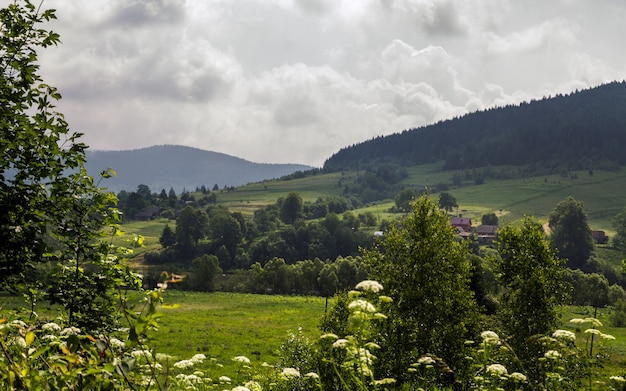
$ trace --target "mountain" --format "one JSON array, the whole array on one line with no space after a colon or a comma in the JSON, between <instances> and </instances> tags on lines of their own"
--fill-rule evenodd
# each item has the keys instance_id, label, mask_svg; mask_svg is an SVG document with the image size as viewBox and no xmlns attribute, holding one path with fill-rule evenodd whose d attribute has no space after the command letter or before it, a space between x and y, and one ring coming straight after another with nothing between
<instances>
[{"instance_id":1,"label":"mountain","mask_svg":"<svg viewBox=\"0 0 626 391\"><path fill-rule=\"evenodd\" d=\"M110 168L116 171L117 178L104 179L101 185L114 192L122 190L134 191L139 184L146 184L154 193L164 189L168 191L171 187L178 193L184 189L191 190L203 185L210 189L217 184L221 189L225 186L239 186L248 183L277 178L299 171L310 170L310 166L294 164L273 164L255 163L229 155L184 146L170 145L161 145L141 149L118 151L98 151L87 150L87 158L86 167L89 174L97 178L99 173Z\"/></svg>"},{"instance_id":2,"label":"mountain","mask_svg":"<svg viewBox=\"0 0 626 391\"><path fill-rule=\"evenodd\" d=\"M324 170L328 172L348 169L374 167L384 163L395 163L408 166L445 161L443 169L456 169L504 165L529 166L543 172L563 169L574 170L611 167L626 164L626 81L610 83L590 89L510 106L495 108L473 113L457 118L383 137L379 137L342 149L325 161Z\"/></svg>"}]
</instances>

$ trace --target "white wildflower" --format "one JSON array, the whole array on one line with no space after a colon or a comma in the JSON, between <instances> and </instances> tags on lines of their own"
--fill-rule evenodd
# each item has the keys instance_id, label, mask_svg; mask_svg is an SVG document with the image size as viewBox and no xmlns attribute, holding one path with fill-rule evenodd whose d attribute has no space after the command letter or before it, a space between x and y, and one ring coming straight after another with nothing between
<instances>
[{"instance_id":1,"label":"white wildflower","mask_svg":"<svg viewBox=\"0 0 626 391\"><path fill-rule=\"evenodd\" d=\"M575 342L576 341L576 337L575 333L572 332L567 330L556 330L552 335L554 338L571 342Z\"/></svg>"},{"instance_id":2,"label":"white wildflower","mask_svg":"<svg viewBox=\"0 0 626 391\"><path fill-rule=\"evenodd\" d=\"M27 327L26 323L21 320L17 319L10 322L10 325L17 326L22 328L26 328Z\"/></svg>"},{"instance_id":3,"label":"white wildflower","mask_svg":"<svg viewBox=\"0 0 626 391\"><path fill-rule=\"evenodd\" d=\"M602 339L615 340L615 337L612 335L601 333L600 336Z\"/></svg>"},{"instance_id":4,"label":"white wildflower","mask_svg":"<svg viewBox=\"0 0 626 391\"><path fill-rule=\"evenodd\" d=\"M315 379L319 379L319 375L317 373L313 372L310 372L306 374L305 373L304 377Z\"/></svg>"},{"instance_id":5,"label":"white wildflower","mask_svg":"<svg viewBox=\"0 0 626 391\"><path fill-rule=\"evenodd\" d=\"M245 356L237 356L232 359L232 360L236 362L238 362L242 364L248 365L251 363L249 359Z\"/></svg>"},{"instance_id":6,"label":"white wildflower","mask_svg":"<svg viewBox=\"0 0 626 391\"><path fill-rule=\"evenodd\" d=\"M238 386L234 387L231 391L250 391L250 389L244 386Z\"/></svg>"},{"instance_id":7,"label":"white wildflower","mask_svg":"<svg viewBox=\"0 0 626 391\"><path fill-rule=\"evenodd\" d=\"M203 354L196 354L190 359L194 364L201 363L206 359L206 356Z\"/></svg>"},{"instance_id":8,"label":"white wildflower","mask_svg":"<svg viewBox=\"0 0 626 391\"><path fill-rule=\"evenodd\" d=\"M626 382L626 379L622 376L611 376L610 379L611 380L618 382Z\"/></svg>"},{"instance_id":9,"label":"white wildflower","mask_svg":"<svg viewBox=\"0 0 626 391\"><path fill-rule=\"evenodd\" d=\"M262 387L258 382L254 381L249 381L245 383L244 386L250 390L248 391L262 391Z\"/></svg>"},{"instance_id":10,"label":"white wildflower","mask_svg":"<svg viewBox=\"0 0 626 391\"><path fill-rule=\"evenodd\" d=\"M49 341L53 341L57 339L57 336L49 334L45 335L40 338L43 340Z\"/></svg>"},{"instance_id":11,"label":"white wildflower","mask_svg":"<svg viewBox=\"0 0 626 391\"><path fill-rule=\"evenodd\" d=\"M488 331L484 331L481 333L481 337L483 340L483 342L492 345L499 345L500 343L500 339L497 333L493 332L494 331L486 330Z\"/></svg>"},{"instance_id":12,"label":"white wildflower","mask_svg":"<svg viewBox=\"0 0 626 391\"><path fill-rule=\"evenodd\" d=\"M223 375L219 377L219 382L222 383L230 383L231 381L232 380L228 377Z\"/></svg>"},{"instance_id":13,"label":"white wildflower","mask_svg":"<svg viewBox=\"0 0 626 391\"><path fill-rule=\"evenodd\" d=\"M190 360L182 360L173 364L174 369L175 368L184 369L194 366L194 362Z\"/></svg>"},{"instance_id":14,"label":"white wildflower","mask_svg":"<svg viewBox=\"0 0 626 391\"><path fill-rule=\"evenodd\" d=\"M297 369L289 367L282 369L282 373L285 377L290 378L296 378L300 377L300 373Z\"/></svg>"},{"instance_id":15,"label":"white wildflower","mask_svg":"<svg viewBox=\"0 0 626 391\"><path fill-rule=\"evenodd\" d=\"M142 356L148 358L146 359L151 359L152 357L152 355L150 351L146 350L135 350L130 353L133 357L137 358Z\"/></svg>"},{"instance_id":16,"label":"white wildflower","mask_svg":"<svg viewBox=\"0 0 626 391\"><path fill-rule=\"evenodd\" d=\"M548 359L557 359L561 357L561 355L558 351L554 350L548 350L545 354L544 352L544 357Z\"/></svg>"},{"instance_id":17,"label":"white wildflower","mask_svg":"<svg viewBox=\"0 0 626 391\"><path fill-rule=\"evenodd\" d=\"M22 348L26 348L27 346L26 342L24 338L20 336L21 337L16 337L11 340L11 344L16 345L17 345Z\"/></svg>"},{"instance_id":18,"label":"white wildflower","mask_svg":"<svg viewBox=\"0 0 626 391\"><path fill-rule=\"evenodd\" d=\"M332 344L333 348L344 348L348 346L349 342L347 339L339 339Z\"/></svg>"},{"instance_id":19,"label":"white wildflower","mask_svg":"<svg viewBox=\"0 0 626 391\"><path fill-rule=\"evenodd\" d=\"M578 324L582 324L589 323L593 326L596 327L602 327L603 325L598 319L594 318L585 318L583 319L579 318L575 318L570 320L570 323Z\"/></svg>"},{"instance_id":20,"label":"white wildflower","mask_svg":"<svg viewBox=\"0 0 626 391\"><path fill-rule=\"evenodd\" d=\"M80 332L82 331L78 328L73 326L71 326L60 331L60 335L74 335L82 333Z\"/></svg>"},{"instance_id":21,"label":"white wildflower","mask_svg":"<svg viewBox=\"0 0 626 391\"><path fill-rule=\"evenodd\" d=\"M361 299L357 299L357 300L351 302L348 307L350 309L357 309L365 312L374 313L376 310L375 306L369 302L365 300Z\"/></svg>"},{"instance_id":22,"label":"white wildflower","mask_svg":"<svg viewBox=\"0 0 626 391\"><path fill-rule=\"evenodd\" d=\"M417 361L416 365L433 365L437 362L432 357L428 356L421 356Z\"/></svg>"},{"instance_id":23,"label":"white wildflower","mask_svg":"<svg viewBox=\"0 0 626 391\"><path fill-rule=\"evenodd\" d=\"M373 293L377 293L383 290L383 286L381 284L376 281L372 280L365 280L358 283L355 288L359 290L360 290Z\"/></svg>"},{"instance_id":24,"label":"white wildflower","mask_svg":"<svg viewBox=\"0 0 626 391\"><path fill-rule=\"evenodd\" d=\"M159 361L168 361L172 359L172 356L169 355L164 353L157 353L156 356L156 360Z\"/></svg>"},{"instance_id":25,"label":"white wildflower","mask_svg":"<svg viewBox=\"0 0 626 391\"><path fill-rule=\"evenodd\" d=\"M368 350L364 348L359 348L358 352L358 356L360 360L360 361L368 365L371 365L376 357Z\"/></svg>"},{"instance_id":26,"label":"white wildflower","mask_svg":"<svg viewBox=\"0 0 626 391\"><path fill-rule=\"evenodd\" d=\"M43 325L41 326L42 330L47 331L60 331L61 329L61 328L58 324L53 322L50 322Z\"/></svg>"},{"instance_id":27,"label":"white wildflower","mask_svg":"<svg viewBox=\"0 0 626 391\"><path fill-rule=\"evenodd\" d=\"M111 347L116 348L123 348L125 345L126 344L122 341L118 339L113 337L114 338L110 338L109 342Z\"/></svg>"},{"instance_id":28,"label":"white wildflower","mask_svg":"<svg viewBox=\"0 0 626 391\"><path fill-rule=\"evenodd\" d=\"M601 334L600 330L596 329L588 329L583 332L585 333L597 335L601 335L602 333Z\"/></svg>"},{"instance_id":29,"label":"white wildflower","mask_svg":"<svg viewBox=\"0 0 626 391\"><path fill-rule=\"evenodd\" d=\"M507 368L500 364L492 364L488 366L487 365L486 371L491 374L498 375L500 376L505 375L508 373Z\"/></svg>"},{"instance_id":30,"label":"white wildflower","mask_svg":"<svg viewBox=\"0 0 626 391\"><path fill-rule=\"evenodd\" d=\"M326 333L321 336L320 335L320 339L332 339L336 340L340 338L335 334L331 333Z\"/></svg>"},{"instance_id":31,"label":"white wildflower","mask_svg":"<svg viewBox=\"0 0 626 391\"><path fill-rule=\"evenodd\" d=\"M527 378L524 374L518 372L514 372L509 375L509 377L513 380L519 382L524 382L528 379Z\"/></svg>"}]
</instances>

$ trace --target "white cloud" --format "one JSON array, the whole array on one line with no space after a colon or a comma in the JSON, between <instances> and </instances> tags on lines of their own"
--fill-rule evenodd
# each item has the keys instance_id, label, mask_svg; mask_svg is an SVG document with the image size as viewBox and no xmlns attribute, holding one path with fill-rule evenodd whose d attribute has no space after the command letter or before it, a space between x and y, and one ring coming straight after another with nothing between
<instances>
[{"instance_id":1,"label":"white cloud","mask_svg":"<svg viewBox=\"0 0 626 391\"><path fill-rule=\"evenodd\" d=\"M489 34L486 49L489 54L515 54L529 52L539 50L549 50L562 45L567 45L575 43L577 38L577 27L563 18L558 18L545 21L539 25L515 32L503 37L493 34Z\"/></svg>"},{"instance_id":2,"label":"white cloud","mask_svg":"<svg viewBox=\"0 0 626 391\"><path fill-rule=\"evenodd\" d=\"M622 22L626 4L567 0L518 2L499 0L271 0L228 1L224 0L114 0L103 2L48 0L43 5L58 9L59 20L49 25L61 34L63 44L42 53L42 73L47 82L58 87L65 98L59 105L74 129L85 133L84 141L96 149L124 149L166 143L184 144L264 162L292 162L319 165L338 149L370 138L432 123L478 109L565 92L626 76L626 53L620 49L626 26Z\"/></svg>"}]
</instances>

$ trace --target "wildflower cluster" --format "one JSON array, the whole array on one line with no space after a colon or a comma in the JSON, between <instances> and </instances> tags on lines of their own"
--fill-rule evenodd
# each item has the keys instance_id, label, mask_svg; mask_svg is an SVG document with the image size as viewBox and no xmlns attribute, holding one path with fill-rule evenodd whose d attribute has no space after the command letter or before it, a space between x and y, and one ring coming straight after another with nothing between
<instances>
[{"instance_id":1,"label":"wildflower cluster","mask_svg":"<svg viewBox=\"0 0 626 391\"><path fill-rule=\"evenodd\" d=\"M495 332L490 330L485 330L480 335L481 340L475 352L474 363L475 373L471 383L473 388L481 390L497 390L503 388L507 388L518 389L528 382L527 376L520 372L509 370L514 360L514 355L510 346ZM467 344L472 345L475 341L467 341Z\"/></svg>"},{"instance_id":2,"label":"wildflower cluster","mask_svg":"<svg viewBox=\"0 0 626 391\"><path fill-rule=\"evenodd\" d=\"M348 294L350 301L347 307L349 312L347 334L341 337L333 333L323 334L320 338L320 345L322 350L327 350L327 357L338 377L338 386L347 389L363 390L368 389L383 389L394 384L395 380L390 378L376 379L373 368L376 357L375 353L380 347L375 341L374 322L384 321L388 316L378 310L393 300L389 297L379 294L383 289L382 285L376 281L366 280L356 285L355 289Z\"/></svg>"}]
</instances>

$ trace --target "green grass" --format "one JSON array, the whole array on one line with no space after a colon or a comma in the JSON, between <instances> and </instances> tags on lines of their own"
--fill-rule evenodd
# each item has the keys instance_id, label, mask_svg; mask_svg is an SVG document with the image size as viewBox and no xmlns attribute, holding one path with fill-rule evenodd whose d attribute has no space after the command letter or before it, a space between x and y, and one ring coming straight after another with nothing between
<instances>
[{"instance_id":1,"label":"green grass","mask_svg":"<svg viewBox=\"0 0 626 391\"><path fill-rule=\"evenodd\" d=\"M287 339L289 330L296 333L300 326L304 335L316 339L320 334L318 326L325 310L325 299L317 297L280 296L222 293L198 293L174 291L167 291L166 296L166 306L160 310L163 314L159 331L154 334L153 346L160 352L174 356L178 359L187 359L200 352L216 360L206 362L200 369L208 370L216 363L223 365L214 376L225 375L235 379L239 367L231 358L241 355L248 357L256 367L265 361L270 364L278 363L278 347Z\"/></svg>"},{"instance_id":2,"label":"green grass","mask_svg":"<svg viewBox=\"0 0 626 391\"><path fill-rule=\"evenodd\" d=\"M406 167L409 177L402 182L403 186L420 191L443 182L451 188L447 191L456 197L459 208L454 212L479 220L484 213L495 212L503 224L518 221L526 215L532 216L545 221L558 202L570 195L584 203L591 229L603 229L609 234L613 234L611 219L626 206L626 171L609 172L605 171L594 171L592 176L586 171L575 172L577 179L564 178L558 175L550 175L519 179L503 180L487 179L483 185L476 185L471 181L464 181L462 187L451 187L451 177L457 173L463 174L463 170L455 171L442 171L439 163L419 166ZM249 217L255 210L276 202L277 198L284 197L291 191L298 192L305 201L313 201L319 197L332 196L341 196L344 184L348 184L359 176L357 171L341 173L322 174L315 176L285 181L273 180L250 184L237 188L233 191L220 191L217 196L218 204L226 206L232 211L238 211ZM379 215L383 218L394 218L386 212L394 204L392 199L363 207L364 209Z\"/></svg>"},{"instance_id":3,"label":"green grass","mask_svg":"<svg viewBox=\"0 0 626 391\"><path fill-rule=\"evenodd\" d=\"M565 306L562 312L563 328L577 333L577 346L590 349L590 343L584 330L592 327L588 324L573 324L568 321L574 318L582 318L595 317L601 321L603 326L598 328L602 333L614 336L616 340L607 340L603 341L596 338L594 340L594 353L602 352L608 355L604 368L601 370L604 380L613 375L624 376L624 368L626 368L626 328L611 327L610 317L612 310L611 308L602 308L595 311L593 307L585 306Z\"/></svg>"},{"instance_id":4,"label":"green grass","mask_svg":"<svg viewBox=\"0 0 626 391\"><path fill-rule=\"evenodd\" d=\"M277 352L280 345L287 337L289 329L294 332L301 326L303 334L311 338L317 338L320 334L318 326L326 305L322 298L218 293L196 293L169 291L166 295L166 302L170 305L162 310L161 328L154 336L153 344L158 352L170 354L179 359L188 358L199 352L217 361L208 361L199 369L209 371L214 378L224 374L235 379L239 368L232 360L233 356L243 355L251 359L254 367L264 362L275 364L279 362ZM610 355L602 372L602 377L607 378L612 375L623 375L623 369L626 365L626 328L611 327L609 319L612 309L598 309L597 316L605 326L599 328L603 333L615 336L616 340L600 342L595 341L595 352L601 351ZM590 327L568 323L571 318L594 317L594 309L590 307L567 306L562 309L563 328L578 333L577 347L585 347L587 342L584 330ZM223 368L215 368L215 363L223 365Z\"/></svg>"},{"instance_id":5,"label":"green grass","mask_svg":"<svg viewBox=\"0 0 626 391\"><path fill-rule=\"evenodd\" d=\"M597 172L592 176L582 172L578 173L578 179L565 179L555 175L513 180L489 181L482 185L469 186L449 191L457 198L460 208L477 214L487 211L495 211L501 215L501 220L505 223L518 220L525 215L532 215L545 221L558 202L569 196L583 202L588 216L589 225L593 229L601 229L612 233L611 220L626 204L626 199L623 195L626 190L626 172Z\"/></svg>"}]
</instances>

